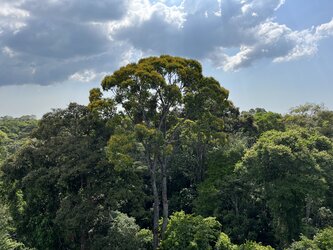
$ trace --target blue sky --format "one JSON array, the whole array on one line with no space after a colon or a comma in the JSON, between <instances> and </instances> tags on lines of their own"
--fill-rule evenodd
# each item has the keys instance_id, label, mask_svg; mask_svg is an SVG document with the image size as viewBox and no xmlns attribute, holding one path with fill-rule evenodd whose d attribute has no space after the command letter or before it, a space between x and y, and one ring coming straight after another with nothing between
<instances>
[{"instance_id":1,"label":"blue sky","mask_svg":"<svg viewBox=\"0 0 333 250\"><path fill-rule=\"evenodd\" d=\"M285 113L292 107L308 102L323 103L329 108L333 110L333 18L333 1L327 0L201 0L101 0L97 1L83 0L0 0L0 116L8 115L17 116L28 114L40 116L54 108L65 108L70 101L87 105L89 89L99 86L102 77L123 65L149 55L169 54L194 58L203 63L204 73L218 79L223 86L230 90L230 99L243 110L260 107L277 112Z\"/></svg>"}]
</instances>

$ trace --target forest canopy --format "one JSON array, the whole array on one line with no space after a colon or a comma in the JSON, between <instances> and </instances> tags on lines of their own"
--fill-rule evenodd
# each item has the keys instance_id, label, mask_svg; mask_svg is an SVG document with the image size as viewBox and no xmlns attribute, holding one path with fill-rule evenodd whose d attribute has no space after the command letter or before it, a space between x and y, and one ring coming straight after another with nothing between
<instances>
[{"instance_id":1,"label":"forest canopy","mask_svg":"<svg viewBox=\"0 0 333 250\"><path fill-rule=\"evenodd\" d=\"M39 120L30 116L18 118L0 117L0 249L79 249L83 250L94 249L225 249L229 250L266 249L333 249L333 112L321 105L307 104L293 108L285 115L258 108L241 112L229 98L229 93L216 79L203 75L200 63L191 59L163 55L159 57L145 58L120 68L102 79L101 88L91 89L88 106L72 103L65 109L58 109L46 114Z\"/></svg>"}]
</instances>

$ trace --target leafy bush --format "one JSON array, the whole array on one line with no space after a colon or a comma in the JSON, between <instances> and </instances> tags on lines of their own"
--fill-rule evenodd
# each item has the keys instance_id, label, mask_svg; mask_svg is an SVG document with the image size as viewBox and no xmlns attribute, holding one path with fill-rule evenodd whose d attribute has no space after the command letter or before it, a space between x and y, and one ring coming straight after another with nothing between
<instances>
[{"instance_id":1,"label":"leafy bush","mask_svg":"<svg viewBox=\"0 0 333 250\"><path fill-rule=\"evenodd\" d=\"M270 246L263 246L262 244L255 242L251 241L247 241L247 242L243 244L238 247L238 250L273 250L275 249Z\"/></svg>"},{"instance_id":2,"label":"leafy bush","mask_svg":"<svg viewBox=\"0 0 333 250\"><path fill-rule=\"evenodd\" d=\"M293 243L287 250L329 250L333 249L333 228L329 227L320 231L314 236L313 240L310 239L302 235L300 240Z\"/></svg>"},{"instance_id":3,"label":"leafy bush","mask_svg":"<svg viewBox=\"0 0 333 250\"><path fill-rule=\"evenodd\" d=\"M215 247L216 250L236 250L237 248L237 246L231 243L230 239L224 232L220 233L218 240Z\"/></svg>"},{"instance_id":4,"label":"leafy bush","mask_svg":"<svg viewBox=\"0 0 333 250\"><path fill-rule=\"evenodd\" d=\"M161 249L175 250L178 249L213 249L218 239L220 232L221 225L215 218L211 217L205 218L201 216L196 216L192 214L185 214L183 211L174 213L171 217L166 231L165 236L161 243Z\"/></svg>"}]
</instances>

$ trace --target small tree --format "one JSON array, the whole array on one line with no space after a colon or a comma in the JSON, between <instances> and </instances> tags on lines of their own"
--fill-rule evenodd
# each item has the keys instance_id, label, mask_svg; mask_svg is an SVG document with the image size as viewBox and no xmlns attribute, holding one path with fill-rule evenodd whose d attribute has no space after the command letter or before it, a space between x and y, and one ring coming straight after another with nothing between
<instances>
[{"instance_id":1,"label":"small tree","mask_svg":"<svg viewBox=\"0 0 333 250\"><path fill-rule=\"evenodd\" d=\"M220 233L218 240L215 247L216 250L237 250L237 246L231 243L231 242L230 238L226 234L222 232L223 233Z\"/></svg>"},{"instance_id":2,"label":"small tree","mask_svg":"<svg viewBox=\"0 0 333 250\"><path fill-rule=\"evenodd\" d=\"M247 242L241 245L236 249L241 250L273 250L275 249L270 246L263 246L262 244L255 242L251 241L247 241Z\"/></svg>"},{"instance_id":3,"label":"small tree","mask_svg":"<svg viewBox=\"0 0 333 250\"><path fill-rule=\"evenodd\" d=\"M175 212L171 217L166 231L165 236L161 243L161 249L175 250L182 249L198 249L196 250L205 249L213 249L218 239L220 232L221 224L212 217L205 218L201 216L197 216L190 214L186 214L183 212Z\"/></svg>"}]
</instances>

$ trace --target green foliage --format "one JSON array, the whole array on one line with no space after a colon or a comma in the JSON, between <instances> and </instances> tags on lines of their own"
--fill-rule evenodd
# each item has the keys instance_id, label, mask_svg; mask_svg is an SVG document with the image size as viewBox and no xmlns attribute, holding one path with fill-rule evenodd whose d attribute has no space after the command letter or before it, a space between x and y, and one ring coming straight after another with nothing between
<instances>
[{"instance_id":1,"label":"green foliage","mask_svg":"<svg viewBox=\"0 0 333 250\"><path fill-rule=\"evenodd\" d=\"M134 131L126 130L121 127L117 127L114 134L110 138L106 150L107 156L110 162L115 165L116 169L120 171L123 169L131 168L135 162L135 158L141 153L137 149L137 143ZM124 120L120 126L126 126Z\"/></svg>"},{"instance_id":2,"label":"green foliage","mask_svg":"<svg viewBox=\"0 0 333 250\"><path fill-rule=\"evenodd\" d=\"M0 131L1 131L7 134L8 138L17 140L24 138L26 138L31 132L35 127L36 129L37 122L36 117L32 116L23 116L19 118L15 118L8 116L4 116L6 117L0 117Z\"/></svg>"},{"instance_id":3,"label":"green foliage","mask_svg":"<svg viewBox=\"0 0 333 250\"><path fill-rule=\"evenodd\" d=\"M37 119L33 116L23 116L19 118L14 118L8 116L4 117L0 117L0 166L4 160L17 151L20 147L26 143L28 139L28 135L35 129L37 125Z\"/></svg>"},{"instance_id":4,"label":"green foliage","mask_svg":"<svg viewBox=\"0 0 333 250\"><path fill-rule=\"evenodd\" d=\"M102 98L102 93L99 88L95 88L90 90L89 100L90 102L88 106L88 109L93 112L97 113L99 117L105 119L112 119L115 113L115 104L113 100L109 98Z\"/></svg>"},{"instance_id":5,"label":"green foliage","mask_svg":"<svg viewBox=\"0 0 333 250\"><path fill-rule=\"evenodd\" d=\"M322 230L315 235L313 240L315 244L320 248L318 249L326 250L333 249L333 228L331 227L330 227L323 230Z\"/></svg>"},{"instance_id":6,"label":"green foliage","mask_svg":"<svg viewBox=\"0 0 333 250\"><path fill-rule=\"evenodd\" d=\"M165 55L158 57L143 58L136 63L129 64L117 70L111 75L105 77L102 82L103 91L113 91L113 102L117 116L132 123L119 133L117 132L110 138L107 151L110 161L122 168L138 164L142 166L146 166L149 171L154 202L154 217L153 222L154 246L156 250L158 243L158 225L160 200L162 201L163 219L162 231L161 235L163 236L168 220L168 179L170 179L169 170L175 159L181 156L192 158L195 162L192 182L199 182L203 180L206 167L206 158L209 148L225 138L223 129L224 123L224 117L231 103L227 100L229 92L211 77L203 77L200 63L194 60ZM96 110L97 106L103 106L105 102L99 90L93 89L90 94L90 107ZM162 197L158 194L161 188ZM179 196L172 199L178 200Z\"/></svg>"},{"instance_id":7,"label":"green foliage","mask_svg":"<svg viewBox=\"0 0 333 250\"><path fill-rule=\"evenodd\" d=\"M0 165L1 165L3 161L7 158L8 152L8 146L10 142L10 140L7 135L7 134L3 132L0 129Z\"/></svg>"},{"instance_id":8,"label":"green foliage","mask_svg":"<svg viewBox=\"0 0 333 250\"><path fill-rule=\"evenodd\" d=\"M216 250L236 250L237 248L237 246L231 243L230 238L225 233L221 232L219 236L218 240L215 247Z\"/></svg>"},{"instance_id":9,"label":"green foliage","mask_svg":"<svg viewBox=\"0 0 333 250\"><path fill-rule=\"evenodd\" d=\"M160 249L196 249L201 250L201 249L232 250L275 250L269 246L263 246L262 244L251 241L247 241L246 243L239 245L233 244L227 234L220 231L221 225L215 218L211 217L204 218L204 217L191 214L185 214L182 210L181 212L177 212L172 215L166 231L165 238L162 240Z\"/></svg>"},{"instance_id":10,"label":"green foliage","mask_svg":"<svg viewBox=\"0 0 333 250\"><path fill-rule=\"evenodd\" d=\"M243 244L238 247L239 250L273 250L275 249L270 246L263 246L262 244L255 242L251 241L247 241L247 242Z\"/></svg>"},{"instance_id":11,"label":"green foliage","mask_svg":"<svg viewBox=\"0 0 333 250\"><path fill-rule=\"evenodd\" d=\"M315 201L318 203L323 199L328 187L327 182L324 177L323 171L327 162L332 162L332 156L331 152L333 145L328 139L315 133L300 129L298 130L290 130L285 132L271 131L263 134L252 148L247 151L239 167L243 174L249 178L248 181L253 183L253 189L261 189L266 200L274 221L275 236L280 240L282 245L289 243L301 233L302 227L302 218L309 216L303 213L303 208L309 206L309 202Z\"/></svg>"},{"instance_id":12,"label":"green foliage","mask_svg":"<svg viewBox=\"0 0 333 250\"><path fill-rule=\"evenodd\" d=\"M309 103L296 107L292 108L289 114L284 117L285 123L287 127L293 127L297 126L305 128L314 129L323 135L333 139L333 125L332 127L333 119L333 111L329 110L322 105L318 105Z\"/></svg>"},{"instance_id":13,"label":"green foliage","mask_svg":"<svg viewBox=\"0 0 333 250\"><path fill-rule=\"evenodd\" d=\"M205 216L216 216L223 226L223 231L229 235L233 242L238 243L243 243L246 239L259 241L267 243L272 242L272 236L270 222L270 218L264 203L262 199L255 194L250 197L249 192L251 185L234 171L236 163L241 160L247 145L247 139L239 135L233 135L229 137L229 142L224 146L218 148L209 155L208 168L207 174L205 180L198 186L198 196L195 200L195 212Z\"/></svg>"},{"instance_id":14,"label":"green foliage","mask_svg":"<svg viewBox=\"0 0 333 250\"><path fill-rule=\"evenodd\" d=\"M140 242L138 243L139 249L146 250L150 250L152 249L153 235L151 231L147 229L142 229L138 232L137 232L136 236Z\"/></svg>"},{"instance_id":15,"label":"green foliage","mask_svg":"<svg viewBox=\"0 0 333 250\"><path fill-rule=\"evenodd\" d=\"M300 240L295 242L291 244L291 246L286 249L288 250L320 250L320 248L313 242L314 241L307 238L307 237L302 235L300 238Z\"/></svg>"},{"instance_id":16,"label":"green foliage","mask_svg":"<svg viewBox=\"0 0 333 250\"><path fill-rule=\"evenodd\" d=\"M1 156L1 147L5 147L6 153L7 151L7 156L14 153L19 147L25 143L29 134L35 129L37 125L37 119L33 116L23 116L19 118L14 118L7 116L3 117L0 117L0 158Z\"/></svg>"},{"instance_id":17,"label":"green foliage","mask_svg":"<svg viewBox=\"0 0 333 250\"><path fill-rule=\"evenodd\" d=\"M213 249L218 239L220 232L221 224L212 217L204 218L200 216L196 216L191 214L186 214L182 211L183 212L177 212L171 215L169 224L166 231L165 236L161 243L161 249L166 249L170 250L177 249Z\"/></svg>"},{"instance_id":18,"label":"green foliage","mask_svg":"<svg viewBox=\"0 0 333 250\"><path fill-rule=\"evenodd\" d=\"M293 242L288 249L333 249L333 125L333 112L320 105L306 104L292 109L290 113L285 116L259 108L241 112L228 99L229 92L213 78L203 76L200 63L194 60L164 55L159 57L145 58L121 68L102 80L102 90L113 92L109 98L98 88L91 89L88 107L71 103L66 110L58 110L45 114L39 122L31 115L18 118L0 117L0 249L26 250L27 246L39 249L102 249L157 249L159 240L161 249L273 250L269 245L282 249ZM169 210L174 214L169 217Z\"/></svg>"},{"instance_id":19,"label":"green foliage","mask_svg":"<svg viewBox=\"0 0 333 250\"><path fill-rule=\"evenodd\" d=\"M218 148L217 148L209 154L208 163L208 167L205 180L199 185L198 192L198 197L195 201L196 208L196 212L204 216L214 215L215 216L219 216L216 214L219 204L220 196L221 192L225 192L226 186L232 177L234 170L234 166L241 158L245 149L245 142L240 138L234 137L229 138L229 143ZM226 198L228 197L224 197L224 202Z\"/></svg>"},{"instance_id":20,"label":"green foliage","mask_svg":"<svg viewBox=\"0 0 333 250\"><path fill-rule=\"evenodd\" d=\"M284 131L285 130L285 126L283 122L283 118L281 114L270 112L268 112L264 110L256 110L258 111L254 113L254 120L257 126L258 126L258 130L259 134L261 134L267 131L272 130Z\"/></svg>"},{"instance_id":21,"label":"green foliage","mask_svg":"<svg viewBox=\"0 0 333 250\"><path fill-rule=\"evenodd\" d=\"M110 135L110 130L106 125L106 121L83 106L72 104L66 109L46 114L40 122L31 142L16 155L5 163L3 167L5 184L11 212L17 231L18 238L24 242L39 249L88 249L92 246L94 237L102 237L108 234L108 213L113 210L120 210L138 217L145 216L143 210L145 199L139 174L128 170L116 171L106 158L104 148Z\"/></svg>"},{"instance_id":22,"label":"green foliage","mask_svg":"<svg viewBox=\"0 0 333 250\"><path fill-rule=\"evenodd\" d=\"M300 240L293 243L287 250L329 250L333 249L333 228L329 227L320 231L314 236L312 240L302 235Z\"/></svg>"},{"instance_id":23,"label":"green foliage","mask_svg":"<svg viewBox=\"0 0 333 250\"><path fill-rule=\"evenodd\" d=\"M135 222L135 218L129 217L125 214L117 211L111 213L108 219L108 223L105 225L108 231L106 235L102 236L101 235L93 236L92 243L90 247L91 249L106 250L131 250L146 249L150 249L152 245L152 233L148 230L144 229L140 230L140 228Z\"/></svg>"},{"instance_id":24,"label":"green foliage","mask_svg":"<svg viewBox=\"0 0 333 250\"><path fill-rule=\"evenodd\" d=\"M12 237L12 233L14 232L14 228L11 226L12 222L7 208L2 202L0 205L0 249L3 250L29 250L29 248L25 247L23 243L19 242Z\"/></svg>"},{"instance_id":25,"label":"green foliage","mask_svg":"<svg viewBox=\"0 0 333 250\"><path fill-rule=\"evenodd\" d=\"M3 176L2 171L2 163L9 157L17 151L21 146L27 142L29 133L36 127L37 123L36 117L29 116L25 116L18 118L13 118L8 116L6 117L1 117L0 120L0 249L5 250L29 250L23 243L17 241L13 236L15 234L15 230L12 219L9 212L6 204L5 193L5 187L2 180ZM17 192L17 197L22 197L21 193ZM23 204L20 204L20 212L23 208Z\"/></svg>"}]
</instances>

